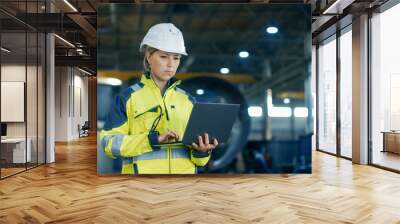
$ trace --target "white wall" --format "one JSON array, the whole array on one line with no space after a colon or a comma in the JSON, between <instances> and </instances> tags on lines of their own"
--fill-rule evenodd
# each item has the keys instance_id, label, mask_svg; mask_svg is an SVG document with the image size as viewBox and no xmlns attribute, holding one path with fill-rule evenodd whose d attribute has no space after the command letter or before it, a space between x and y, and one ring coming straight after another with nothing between
<instances>
[{"instance_id":1,"label":"white wall","mask_svg":"<svg viewBox=\"0 0 400 224\"><path fill-rule=\"evenodd\" d=\"M1 68L1 75L2 81L20 81L25 82L25 64L23 65L13 64L15 65L2 65ZM28 69L30 69L29 66Z\"/></svg>"},{"instance_id":2,"label":"white wall","mask_svg":"<svg viewBox=\"0 0 400 224\"><path fill-rule=\"evenodd\" d=\"M24 105L19 109L21 114L26 114L26 120L19 122L5 122L7 125L7 137L12 138L24 138L25 134L29 140L31 151L32 159L31 161L36 162L36 158L39 158L39 163L44 163L44 145L45 147L44 136L45 133L44 128L45 123L44 116L44 90L43 88L44 84L43 79L44 75L42 72L41 66L38 67L29 65L27 67L23 64L14 63L12 64L3 64L1 67L1 78L2 82L24 82L26 86L26 107L25 104L25 99L23 103ZM2 112L13 113L12 108L8 107L1 107ZM24 94L24 90L20 90L19 94ZM2 95L2 98L7 97L7 95ZM37 152L40 155L37 157Z\"/></svg>"},{"instance_id":3,"label":"white wall","mask_svg":"<svg viewBox=\"0 0 400 224\"><path fill-rule=\"evenodd\" d=\"M68 109L69 105L68 101L69 99L68 92L69 84L68 67L56 67L55 70L55 141L68 141L68 116L69 118Z\"/></svg>"},{"instance_id":4,"label":"white wall","mask_svg":"<svg viewBox=\"0 0 400 224\"><path fill-rule=\"evenodd\" d=\"M74 100L73 104L71 101L71 105L73 105L72 112L71 126L72 128L70 134L73 138L78 138L78 124L82 126L86 120L87 122L88 120L88 78L86 77L80 76L83 74L79 72L79 71L75 69L74 72L74 81L73 83L74 89L73 93L74 95L70 97Z\"/></svg>"},{"instance_id":5,"label":"white wall","mask_svg":"<svg viewBox=\"0 0 400 224\"><path fill-rule=\"evenodd\" d=\"M1 81L8 82L26 82L25 78L26 74L26 68L29 75L36 74L36 66L29 66L25 67L25 65L13 64L7 64L1 66ZM28 122L30 122L28 125L28 138L30 133L29 130L36 130L36 121L37 117L36 113L31 112L34 110L36 112L36 108L37 104L36 100L36 80L31 80L32 78L27 83L33 88L27 88L27 103L31 108L27 109L28 115L27 113ZM7 135L10 137L25 137L25 122L7 122ZM2 108L2 110L7 110L7 108Z\"/></svg>"},{"instance_id":6,"label":"white wall","mask_svg":"<svg viewBox=\"0 0 400 224\"><path fill-rule=\"evenodd\" d=\"M16 81L25 82L25 65L20 65L16 64L10 65L12 64L8 65L2 65L1 68L1 80L4 81ZM23 122L7 122L7 136L10 137L25 137L25 123ZM8 108L1 108L1 110L5 110Z\"/></svg>"},{"instance_id":7,"label":"white wall","mask_svg":"<svg viewBox=\"0 0 400 224\"><path fill-rule=\"evenodd\" d=\"M85 75L75 68L69 67L56 67L56 79L55 110L56 128L55 141L67 141L79 138L78 131L78 124L83 125L88 119L88 78L82 75Z\"/></svg>"}]
</instances>

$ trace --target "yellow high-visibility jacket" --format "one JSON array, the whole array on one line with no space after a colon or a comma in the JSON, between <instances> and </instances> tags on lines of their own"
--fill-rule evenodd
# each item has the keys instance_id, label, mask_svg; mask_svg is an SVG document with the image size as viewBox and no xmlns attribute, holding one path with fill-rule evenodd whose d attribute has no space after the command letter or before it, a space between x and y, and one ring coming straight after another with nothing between
<instances>
[{"instance_id":1,"label":"yellow high-visibility jacket","mask_svg":"<svg viewBox=\"0 0 400 224\"><path fill-rule=\"evenodd\" d=\"M108 119L100 135L101 143L102 148L109 157L114 158L121 157L122 161L122 174L194 174L198 172L196 166L205 166L210 158L211 152L202 152L183 146L172 145L160 147L158 144L158 135L169 130L176 131L178 135L182 138L187 125L190 114L193 107L193 98L183 90L177 87L181 82L173 77L169 82L168 88L162 97L160 90L152 79L149 73L145 73L141 78L140 82L130 87L119 95L110 111Z\"/></svg>"}]
</instances>

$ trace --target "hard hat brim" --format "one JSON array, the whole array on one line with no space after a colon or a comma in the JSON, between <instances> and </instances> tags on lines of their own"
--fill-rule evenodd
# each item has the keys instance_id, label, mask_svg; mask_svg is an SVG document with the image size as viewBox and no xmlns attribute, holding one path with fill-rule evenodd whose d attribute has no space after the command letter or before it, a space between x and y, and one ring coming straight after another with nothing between
<instances>
[{"instance_id":1,"label":"hard hat brim","mask_svg":"<svg viewBox=\"0 0 400 224\"><path fill-rule=\"evenodd\" d=\"M164 51L166 52L180 54L185 56L189 56L188 55L186 51L185 49L183 52L179 52L169 49L165 48L161 46L156 46L148 44L141 43L139 51L142 52L146 51L145 50L145 46L149 46L158 50Z\"/></svg>"}]
</instances>

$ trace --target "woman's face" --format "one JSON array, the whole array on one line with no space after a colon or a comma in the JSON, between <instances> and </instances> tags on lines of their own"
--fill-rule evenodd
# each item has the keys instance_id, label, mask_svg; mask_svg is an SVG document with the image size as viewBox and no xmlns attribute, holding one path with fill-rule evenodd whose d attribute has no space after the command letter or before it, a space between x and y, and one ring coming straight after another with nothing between
<instances>
[{"instance_id":1,"label":"woman's face","mask_svg":"<svg viewBox=\"0 0 400 224\"><path fill-rule=\"evenodd\" d=\"M176 73L176 71L180 63L180 61L181 55L179 54L166 52L158 50L156 51L150 55L148 53L147 57L146 55L148 63L150 64L151 72L156 78L160 80L167 81L173 77Z\"/></svg>"}]
</instances>

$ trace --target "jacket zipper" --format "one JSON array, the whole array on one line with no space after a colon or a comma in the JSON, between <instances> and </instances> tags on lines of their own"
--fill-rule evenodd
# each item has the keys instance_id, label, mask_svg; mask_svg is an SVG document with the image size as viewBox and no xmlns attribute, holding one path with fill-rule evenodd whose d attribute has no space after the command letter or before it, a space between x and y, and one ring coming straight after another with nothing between
<instances>
[{"instance_id":1,"label":"jacket zipper","mask_svg":"<svg viewBox=\"0 0 400 224\"><path fill-rule=\"evenodd\" d=\"M171 147L168 147L168 154L169 168L169 174L171 174Z\"/></svg>"},{"instance_id":2,"label":"jacket zipper","mask_svg":"<svg viewBox=\"0 0 400 224\"><path fill-rule=\"evenodd\" d=\"M161 98L162 96L163 105L164 103L164 108L168 122L169 120L169 116L167 108L165 102L165 96L168 90L171 89L171 88L176 86L177 85L172 85L168 88L167 88L163 95L161 95L161 91L159 91ZM171 173L171 146L169 146L168 149L168 154L169 170L170 175ZM155 86L158 86L155 84L154 82ZM152 80L153 82L155 81L153 80ZM197 173L197 170L196 171Z\"/></svg>"},{"instance_id":3,"label":"jacket zipper","mask_svg":"<svg viewBox=\"0 0 400 224\"><path fill-rule=\"evenodd\" d=\"M165 96L168 90L172 88L171 87L175 88L176 84L174 82L174 84L170 86L167 88L162 96L162 100L163 100L164 107L166 114L167 119L169 122L169 116L167 108L165 102ZM154 80L152 80L155 86L157 87L156 82L155 84ZM161 89L159 92L161 96ZM178 80L177 82L179 82Z\"/></svg>"},{"instance_id":4,"label":"jacket zipper","mask_svg":"<svg viewBox=\"0 0 400 224\"><path fill-rule=\"evenodd\" d=\"M162 96L162 98L163 102L166 115L168 122L169 120L169 116L167 108L165 102L165 97L167 93L167 91L173 86L169 86L171 87L167 88Z\"/></svg>"},{"instance_id":5,"label":"jacket zipper","mask_svg":"<svg viewBox=\"0 0 400 224\"><path fill-rule=\"evenodd\" d=\"M169 121L169 117L167 108L165 102L165 96L169 88L164 92L163 96L162 94L162 99L164 106L165 114L166 112L167 121ZM168 154L169 170L169 174L171 174L171 148L172 147L168 146Z\"/></svg>"},{"instance_id":6,"label":"jacket zipper","mask_svg":"<svg viewBox=\"0 0 400 224\"><path fill-rule=\"evenodd\" d=\"M169 120L169 116L167 108L165 102L165 96L168 90L169 90L173 87L174 89L176 85L172 85L166 89L162 97L165 111L166 111L166 116L168 121Z\"/></svg>"},{"instance_id":7,"label":"jacket zipper","mask_svg":"<svg viewBox=\"0 0 400 224\"><path fill-rule=\"evenodd\" d=\"M163 98L163 101L164 107L166 114L167 120L169 120L169 118L168 111L164 100L164 96Z\"/></svg>"}]
</instances>

